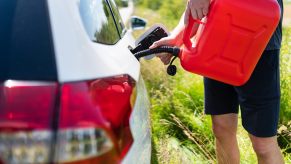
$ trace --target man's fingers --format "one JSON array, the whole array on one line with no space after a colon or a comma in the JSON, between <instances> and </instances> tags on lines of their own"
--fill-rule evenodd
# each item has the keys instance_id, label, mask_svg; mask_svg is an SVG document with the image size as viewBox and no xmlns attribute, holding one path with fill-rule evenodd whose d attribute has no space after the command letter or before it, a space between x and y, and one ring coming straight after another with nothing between
<instances>
[{"instance_id":1,"label":"man's fingers","mask_svg":"<svg viewBox=\"0 0 291 164\"><path fill-rule=\"evenodd\" d=\"M187 25L189 21L190 12L190 8L189 5L188 5L187 5L184 17L184 24ZM189 2L187 3L189 4Z\"/></svg>"},{"instance_id":2,"label":"man's fingers","mask_svg":"<svg viewBox=\"0 0 291 164\"><path fill-rule=\"evenodd\" d=\"M197 10L197 6L192 2L194 1L189 1L188 6L190 9L191 14L193 19L198 19L197 11L195 10Z\"/></svg>"},{"instance_id":3,"label":"man's fingers","mask_svg":"<svg viewBox=\"0 0 291 164\"><path fill-rule=\"evenodd\" d=\"M198 19L202 19L204 17L203 13L203 9L198 9L197 11L196 9L196 14L197 12Z\"/></svg>"},{"instance_id":4,"label":"man's fingers","mask_svg":"<svg viewBox=\"0 0 291 164\"><path fill-rule=\"evenodd\" d=\"M171 54L165 53L162 53L155 55L160 58L160 60L165 64L163 65L168 65L170 63L172 56Z\"/></svg>"},{"instance_id":5,"label":"man's fingers","mask_svg":"<svg viewBox=\"0 0 291 164\"><path fill-rule=\"evenodd\" d=\"M148 48L152 49L158 47L159 45L160 40L159 40L155 42Z\"/></svg>"},{"instance_id":6,"label":"man's fingers","mask_svg":"<svg viewBox=\"0 0 291 164\"><path fill-rule=\"evenodd\" d=\"M192 16L194 20L195 19L201 19L208 14L209 1L201 1L193 0L189 0L187 4L187 6L185 14L185 19L184 21L187 26L188 22L189 16Z\"/></svg>"},{"instance_id":7,"label":"man's fingers","mask_svg":"<svg viewBox=\"0 0 291 164\"><path fill-rule=\"evenodd\" d=\"M159 47L163 45L168 45L168 40L166 40L163 38L153 43L149 48L151 49Z\"/></svg>"},{"instance_id":8,"label":"man's fingers","mask_svg":"<svg viewBox=\"0 0 291 164\"><path fill-rule=\"evenodd\" d=\"M164 64L164 65L168 65L170 63L172 56L173 55L168 55L164 56L164 58L162 60Z\"/></svg>"},{"instance_id":9,"label":"man's fingers","mask_svg":"<svg viewBox=\"0 0 291 164\"><path fill-rule=\"evenodd\" d=\"M160 53L155 55L158 56L156 57L162 58L167 55L170 55L167 53Z\"/></svg>"},{"instance_id":10,"label":"man's fingers","mask_svg":"<svg viewBox=\"0 0 291 164\"><path fill-rule=\"evenodd\" d=\"M206 16L208 13L208 8L203 8L202 11L204 16Z\"/></svg>"},{"instance_id":11,"label":"man's fingers","mask_svg":"<svg viewBox=\"0 0 291 164\"><path fill-rule=\"evenodd\" d=\"M163 59L167 57L171 57L170 58L173 56L169 53L158 53L160 54L156 54L156 56L162 59Z\"/></svg>"},{"instance_id":12,"label":"man's fingers","mask_svg":"<svg viewBox=\"0 0 291 164\"><path fill-rule=\"evenodd\" d=\"M152 49L158 47L158 42L157 44L158 41L155 42L148 48Z\"/></svg>"},{"instance_id":13,"label":"man's fingers","mask_svg":"<svg viewBox=\"0 0 291 164\"><path fill-rule=\"evenodd\" d=\"M173 56L169 55L165 57L164 61L164 65L168 65L170 62L172 57Z\"/></svg>"},{"instance_id":14,"label":"man's fingers","mask_svg":"<svg viewBox=\"0 0 291 164\"><path fill-rule=\"evenodd\" d=\"M168 65L170 62L170 60L167 60L163 62L165 64L163 65Z\"/></svg>"},{"instance_id":15,"label":"man's fingers","mask_svg":"<svg viewBox=\"0 0 291 164\"><path fill-rule=\"evenodd\" d=\"M191 9L191 14L193 19L198 19L198 15L197 14L196 9Z\"/></svg>"}]
</instances>

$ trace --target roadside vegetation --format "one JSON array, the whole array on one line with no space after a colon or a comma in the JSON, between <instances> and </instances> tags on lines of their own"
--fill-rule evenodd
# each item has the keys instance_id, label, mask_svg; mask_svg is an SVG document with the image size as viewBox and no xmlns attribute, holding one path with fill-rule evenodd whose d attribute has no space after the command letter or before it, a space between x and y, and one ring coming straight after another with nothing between
<instances>
[{"instance_id":1,"label":"roadside vegetation","mask_svg":"<svg viewBox=\"0 0 291 164\"><path fill-rule=\"evenodd\" d=\"M122 1L120 0L115 0L116 5L120 7L122 7Z\"/></svg>"},{"instance_id":2,"label":"roadside vegetation","mask_svg":"<svg viewBox=\"0 0 291 164\"><path fill-rule=\"evenodd\" d=\"M147 85L151 101L152 107L151 111L153 146L152 163L156 164L159 163L215 163L214 138L211 129L211 121L209 116L204 115L203 111L204 107L203 100L203 77L184 71L179 65L179 61L175 62L178 67L178 72L176 76L171 77L166 74L166 67L157 59L149 61L142 61L142 73ZM280 125L278 131L278 140L287 163L291 161L291 98L291 28L287 26L284 30L283 46L281 52L281 84L282 92ZM174 28L178 21L185 7L186 1L170 0L141 0L136 2L135 14L147 19L149 27L156 23L163 23L170 31ZM252 163L256 163L256 158L247 135L240 124L237 136L239 141L241 156L241 163L245 164ZM136 37L145 31L138 31L134 33Z\"/></svg>"}]
</instances>

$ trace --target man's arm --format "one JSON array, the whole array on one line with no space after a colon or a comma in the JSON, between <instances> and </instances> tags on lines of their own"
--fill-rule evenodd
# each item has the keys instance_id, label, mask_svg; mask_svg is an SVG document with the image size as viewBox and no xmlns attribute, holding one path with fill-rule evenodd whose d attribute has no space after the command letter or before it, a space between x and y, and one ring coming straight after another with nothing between
<instances>
[{"instance_id":1,"label":"man's arm","mask_svg":"<svg viewBox=\"0 0 291 164\"><path fill-rule=\"evenodd\" d=\"M181 17L179 23L173 31L169 37L163 38L159 41L155 42L151 47L152 48L158 47L164 45L172 45L181 46L183 42L183 33L186 26L188 24L189 16L191 16L195 19L201 19L205 16L207 15L210 2L210 0L188 0L187 6L185 11ZM195 24L192 30L192 36L195 34L199 26L199 24Z\"/></svg>"},{"instance_id":2,"label":"man's arm","mask_svg":"<svg viewBox=\"0 0 291 164\"><path fill-rule=\"evenodd\" d=\"M183 35L185 27L184 21L185 17L185 12L184 12L180 19L179 23L178 24L175 28L171 33L171 35L175 37L177 41L178 42L174 45L181 46L183 43Z\"/></svg>"},{"instance_id":3,"label":"man's arm","mask_svg":"<svg viewBox=\"0 0 291 164\"><path fill-rule=\"evenodd\" d=\"M154 48L159 47L164 45L177 46L181 46L183 43L183 35L186 25L188 24L189 16L191 16L195 19L201 19L205 16L207 15L209 6L210 0L188 0L187 6L186 10L181 17L179 23L169 36L161 39L161 40L155 42L150 48ZM157 55L165 65L169 64L172 57L172 54L163 53ZM192 30L192 32L191 36L195 35L199 26L199 24L195 24Z\"/></svg>"}]
</instances>

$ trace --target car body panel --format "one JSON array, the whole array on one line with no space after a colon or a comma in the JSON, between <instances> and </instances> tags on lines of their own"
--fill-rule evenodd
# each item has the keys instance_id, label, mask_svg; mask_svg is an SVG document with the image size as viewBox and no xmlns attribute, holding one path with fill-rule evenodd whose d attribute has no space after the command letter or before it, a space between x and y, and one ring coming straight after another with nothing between
<instances>
[{"instance_id":1,"label":"car body panel","mask_svg":"<svg viewBox=\"0 0 291 164\"><path fill-rule=\"evenodd\" d=\"M130 119L130 126L134 140L134 142L126 157L125 158L122 163L127 164L136 164L138 160L138 164L149 164L151 161L151 126L149 118L149 114L150 104L148 98L147 91L143 80L142 77L141 77L137 85L137 93L138 91L136 103L133 112Z\"/></svg>"},{"instance_id":2,"label":"car body panel","mask_svg":"<svg viewBox=\"0 0 291 164\"><path fill-rule=\"evenodd\" d=\"M52 140L54 144L48 143L47 149L49 161L54 161L53 155L49 155L55 153L55 142L58 139L56 134L60 131L59 122L61 107L64 86L74 82L86 83L91 80L98 80L107 77L113 78L120 75L129 75L136 83L136 91L137 97L130 118L130 127L133 138L133 144L121 163L150 163L151 153L151 139L149 115L150 104L144 82L140 73L140 65L138 61L127 48L129 45L134 46L134 39L130 32L126 32L116 44L112 45L107 45L93 42L87 34L81 19L78 7L80 0L34 0L26 1L20 0L8 1L8 0L0 4L9 4L7 11L11 8L17 8L8 16L12 23L11 27L5 24L5 30L0 29L0 33L7 33L4 39L0 38L0 43L5 42L7 47L0 59L8 63L4 69L0 68L0 91L0 97L4 98L8 92L6 90L12 87L20 86L28 92L20 91L21 96L17 97L18 103L22 105L17 109L30 116L41 118L36 115L25 110L27 100L31 101L36 110L45 115L49 120L48 134L54 136ZM52 106L53 112L49 115L44 112L44 108L36 103L38 94L33 94L32 91L50 84L55 84L53 89L56 90L52 96L42 91L36 93L43 93L53 100L45 103ZM4 101L0 101L0 110L8 104ZM40 104L46 99L39 95ZM13 105L17 104L15 100L10 102ZM6 141L2 138L0 145ZM55 71L50 75L47 71ZM21 74L12 76L14 72ZM17 56L17 58L11 57L11 54ZM18 13L17 18L12 15ZM16 47L11 47L12 42ZM43 71L38 71L38 66ZM16 140L11 139L11 142L16 142ZM1 71L5 73L5 76L1 74ZM96 108L95 112L101 112ZM38 119L35 125L39 124ZM28 69L22 69L27 67L31 67ZM13 67L16 71L11 71ZM112 98L112 103L116 100ZM9 35L15 35L13 38ZM84 108L78 108L84 111ZM19 132L22 133L22 127ZM18 29L17 33L13 32ZM33 108L26 107L30 110ZM18 64L22 64L21 68ZM32 96L32 98L24 94ZM13 49L10 53L10 48Z\"/></svg>"},{"instance_id":3,"label":"car body panel","mask_svg":"<svg viewBox=\"0 0 291 164\"><path fill-rule=\"evenodd\" d=\"M61 1L57 0L49 0L48 3L52 29L57 64L58 78L60 82L77 81L80 79L93 79L123 74L127 74L137 81L140 73L140 64L127 48L129 44L134 45L134 40L130 33L127 32L119 42L113 46L114 45L109 45L99 44L91 41L86 32L80 16L78 6L79 0L65 0Z\"/></svg>"}]
</instances>

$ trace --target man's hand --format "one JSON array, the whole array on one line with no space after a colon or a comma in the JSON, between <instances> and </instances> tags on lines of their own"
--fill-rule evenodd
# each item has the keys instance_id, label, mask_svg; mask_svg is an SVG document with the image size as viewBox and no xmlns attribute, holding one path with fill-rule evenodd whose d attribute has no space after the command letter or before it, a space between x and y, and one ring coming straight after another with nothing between
<instances>
[{"instance_id":1,"label":"man's hand","mask_svg":"<svg viewBox=\"0 0 291 164\"><path fill-rule=\"evenodd\" d=\"M201 20L199 19L201 19L208 14L208 10L210 2L210 0L188 0L187 7L185 12L184 23L187 24L188 24L189 18L192 14L193 19Z\"/></svg>"},{"instance_id":2,"label":"man's hand","mask_svg":"<svg viewBox=\"0 0 291 164\"><path fill-rule=\"evenodd\" d=\"M176 38L172 36L167 36L169 37L162 38L161 40L154 42L152 46L151 45L150 49L156 48L158 47L167 45L168 46L175 46L177 44L177 40ZM162 53L155 55L160 58L160 60L165 64L163 65L168 65L170 63L171 59L173 56L171 54L165 53Z\"/></svg>"}]
</instances>

